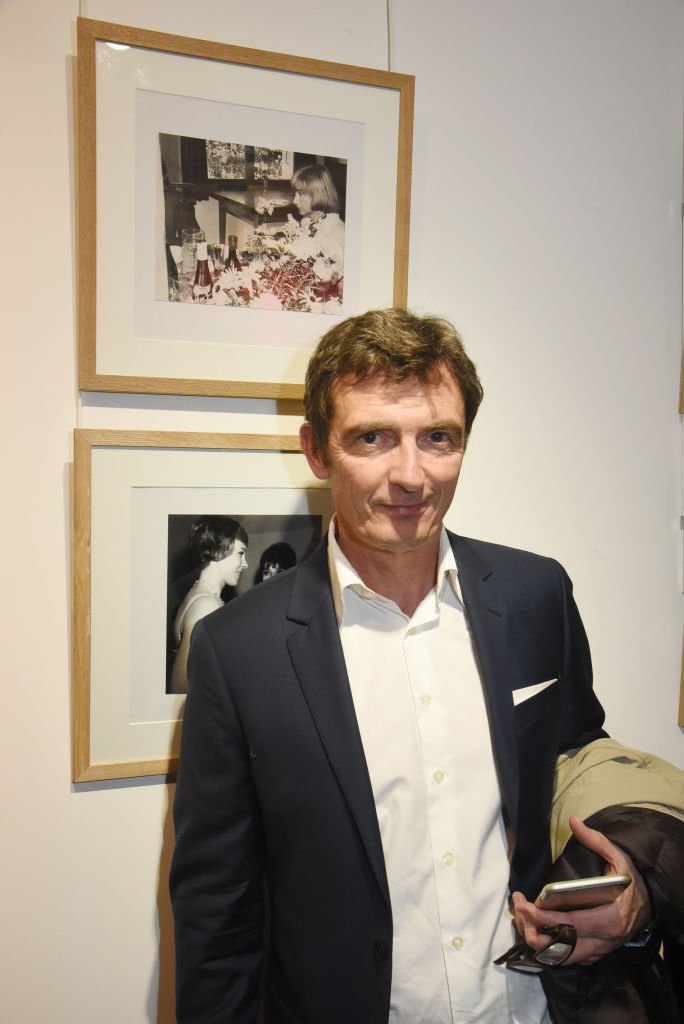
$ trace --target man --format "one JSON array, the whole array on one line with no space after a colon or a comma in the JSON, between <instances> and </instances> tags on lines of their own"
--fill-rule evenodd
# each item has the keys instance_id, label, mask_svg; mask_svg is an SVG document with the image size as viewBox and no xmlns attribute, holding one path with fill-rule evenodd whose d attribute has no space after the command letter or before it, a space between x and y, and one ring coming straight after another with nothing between
<instances>
[{"instance_id":1,"label":"man","mask_svg":"<svg viewBox=\"0 0 684 1024\"><path fill-rule=\"evenodd\" d=\"M336 513L326 543L306 561L201 621L194 631L176 803L177 842L171 881L176 922L178 1021L253 1023L262 997L267 1021L277 1024L440 1024L453 1021L540 1023L548 1018L539 979L517 975L491 963L515 938L507 901L511 887L517 925L534 950L549 943L541 929L562 919L576 924L579 938L570 962L591 962L635 934L650 918L647 893L629 858L599 834L574 821L575 837L635 880L610 908L559 916L531 905L550 869L549 817L556 757L605 735L602 710L592 691L589 649L566 573L551 559L447 534L442 524L456 487L466 442L483 393L475 369L450 323L399 309L366 313L335 326L320 342L307 371L301 445L315 477L329 481Z\"/></svg>"}]
</instances>

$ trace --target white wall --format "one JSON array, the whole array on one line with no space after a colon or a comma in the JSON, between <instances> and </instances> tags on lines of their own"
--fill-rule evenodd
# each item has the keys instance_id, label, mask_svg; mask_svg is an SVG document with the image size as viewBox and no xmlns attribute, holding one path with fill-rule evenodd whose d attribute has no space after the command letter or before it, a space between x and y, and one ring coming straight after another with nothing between
<instances>
[{"instance_id":1,"label":"white wall","mask_svg":"<svg viewBox=\"0 0 684 1024\"><path fill-rule=\"evenodd\" d=\"M681 334L681 152L684 8L681 0L517 0L390 0L392 68L417 75L410 298L414 307L445 313L461 327L483 375L488 396L475 430L451 524L469 533L556 554L572 574L594 652L598 688L614 734L684 765L684 741L676 719L682 616L679 573L680 437L676 403ZM73 66L76 14L167 31L371 66L387 67L386 9L382 0L319 0L287 7L269 0L248 7L233 0L86 0L4 0L0 7L2 229L3 479L5 710L1 720L3 835L0 1019L17 1024L139 1024L173 1020L170 925L165 878L170 850L169 791L162 780L71 786L69 778L71 432L74 425L268 431L296 429L295 418L278 416L271 402L77 395L75 369Z\"/></svg>"},{"instance_id":2,"label":"white wall","mask_svg":"<svg viewBox=\"0 0 684 1024\"><path fill-rule=\"evenodd\" d=\"M680 584L680 425L676 414L681 337L682 54L684 10L681 2L527 0L523 3L432 0L421 10L409 0L394 0L394 62L417 79L410 299L417 307L448 311L462 329L484 378L486 396L451 521L462 531L556 555L570 571L592 646L598 692L607 709L610 730L620 738L684 764L684 740L676 720L682 636Z\"/></svg>"}]
</instances>

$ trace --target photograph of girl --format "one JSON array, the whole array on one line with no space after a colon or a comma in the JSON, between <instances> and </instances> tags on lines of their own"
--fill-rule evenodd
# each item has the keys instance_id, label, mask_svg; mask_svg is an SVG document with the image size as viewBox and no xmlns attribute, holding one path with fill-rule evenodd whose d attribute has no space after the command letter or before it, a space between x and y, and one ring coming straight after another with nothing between
<instances>
[{"instance_id":1,"label":"photograph of girl","mask_svg":"<svg viewBox=\"0 0 684 1024\"><path fill-rule=\"evenodd\" d=\"M191 634L194 626L202 617L221 607L237 588L241 573L248 567L246 557L248 538L245 529L234 519L227 516L208 516L191 523L188 546L196 558L196 565L190 575L195 578L186 591L174 613L172 629L172 647L173 657L168 693L187 693L187 662ZM184 577L174 585L174 595L169 590L169 605L174 601L178 591L184 589L188 577Z\"/></svg>"},{"instance_id":2,"label":"photograph of girl","mask_svg":"<svg viewBox=\"0 0 684 1024\"><path fill-rule=\"evenodd\" d=\"M214 514L203 515L169 514L168 523L166 625L166 694L185 694L188 689L187 665L192 631L198 621L254 586L264 584L280 573L288 570L312 552L322 537L323 519L320 515L276 515L252 514L233 516ZM256 568L248 572L249 564Z\"/></svg>"},{"instance_id":3,"label":"photograph of girl","mask_svg":"<svg viewBox=\"0 0 684 1024\"><path fill-rule=\"evenodd\" d=\"M156 296L167 300L238 308L343 314L347 164L342 158L259 147L224 141L159 134L165 217L163 255L168 283L167 293Z\"/></svg>"}]
</instances>

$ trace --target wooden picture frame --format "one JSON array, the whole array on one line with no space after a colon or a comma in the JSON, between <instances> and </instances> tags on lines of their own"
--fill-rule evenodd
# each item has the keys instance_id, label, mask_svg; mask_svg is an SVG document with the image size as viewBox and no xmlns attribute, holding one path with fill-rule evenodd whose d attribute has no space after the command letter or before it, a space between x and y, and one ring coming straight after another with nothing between
<instances>
[{"instance_id":1,"label":"wooden picture frame","mask_svg":"<svg viewBox=\"0 0 684 1024\"><path fill-rule=\"evenodd\" d=\"M682 645L682 662L679 677L679 714L677 718L678 725L681 725L684 729L684 642ZM680 358L679 373L679 409L680 415L684 414L684 352ZM684 507L683 512L682 520L684 523ZM680 529L682 528L682 524L680 524Z\"/></svg>"},{"instance_id":2,"label":"wooden picture frame","mask_svg":"<svg viewBox=\"0 0 684 1024\"><path fill-rule=\"evenodd\" d=\"M684 645L683 645L681 666L680 673L680 694L678 718L678 725L684 728Z\"/></svg>"},{"instance_id":3,"label":"wooden picture frame","mask_svg":"<svg viewBox=\"0 0 684 1024\"><path fill-rule=\"evenodd\" d=\"M72 758L74 783L167 774L176 770L184 693L171 683L175 643L169 639L181 591L187 596L202 569L199 563L188 573L188 525L207 518L238 521L247 533L247 566L236 585L238 593L258 583L255 571L276 542L286 541L297 561L309 554L327 528L332 509L328 487L312 477L295 436L121 431L76 429L74 447ZM225 549L211 561L225 557Z\"/></svg>"},{"instance_id":4,"label":"wooden picture frame","mask_svg":"<svg viewBox=\"0 0 684 1024\"><path fill-rule=\"evenodd\" d=\"M372 308L407 304L407 290L414 77L246 48L78 18L78 248L79 384L81 390L300 399L307 358L320 335L340 318ZM161 139L178 139L178 153L192 143L248 144L269 153L282 152L337 173L344 192L344 215L326 212L328 233L337 225L336 241L324 246L320 222L304 212L283 220L294 240L285 241L275 211L262 201L226 192L226 181L212 182L190 152L172 176ZM208 302L193 302L187 260L170 238L178 240L181 222L200 227L200 214L215 262ZM227 217L237 232L246 231L239 279L219 276L229 231ZM284 251L298 273L304 267L308 283L294 285L283 269ZM178 210L171 202L172 184L178 191Z\"/></svg>"}]
</instances>

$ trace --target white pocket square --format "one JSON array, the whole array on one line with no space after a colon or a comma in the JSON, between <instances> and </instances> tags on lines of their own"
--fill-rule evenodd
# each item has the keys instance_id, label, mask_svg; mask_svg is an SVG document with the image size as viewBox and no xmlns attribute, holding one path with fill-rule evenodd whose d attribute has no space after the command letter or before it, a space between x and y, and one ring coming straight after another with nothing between
<instances>
[{"instance_id":1,"label":"white pocket square","mask_svg":"<svg viewBox=\"0 0 684 1024\"><path fill-rule=\"evenodd\" d=\"M557 677L540 683L525 687L512 691L513 704L516 706L525 701L538 694L553 684L557 682Z\"/></svg>"}]
</instances>

